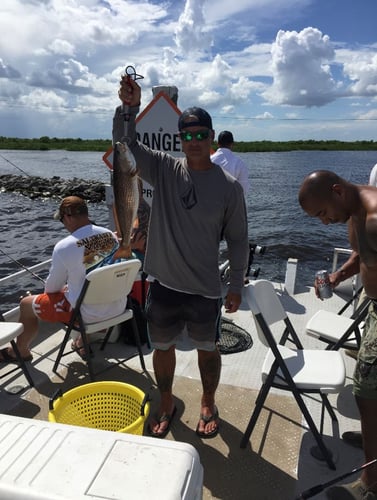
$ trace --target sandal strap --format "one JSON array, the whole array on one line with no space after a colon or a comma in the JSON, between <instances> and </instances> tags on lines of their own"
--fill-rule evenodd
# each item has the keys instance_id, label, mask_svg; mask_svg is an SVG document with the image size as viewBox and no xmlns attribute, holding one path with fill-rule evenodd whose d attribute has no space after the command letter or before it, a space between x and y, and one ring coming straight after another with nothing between
<instances>
[{"instance_id":1,"label":"sandal strap","mask_svg":"<svg viewBox=\"0 0 377 500\"><path fill-rule=\"evenodd\" d=\"M172 417L172 415L171 414L167 414L165 413L159 417L157 417L157 419L158 423L162 423L168 421L170 421Z\"/></svg>"},{"instance_id":2,"label":"sandal strap","mask_svg":"<svg viewBox=\"0 0 377 500\"><path fill-rule=\"evenodd\" d=\"M207 424L218 419L219 418L219 414L217 408L216 408L214 413L212 415L208 416L201 413L200 415L200 419L204 421Z\"/></svg>"}]
</instances>

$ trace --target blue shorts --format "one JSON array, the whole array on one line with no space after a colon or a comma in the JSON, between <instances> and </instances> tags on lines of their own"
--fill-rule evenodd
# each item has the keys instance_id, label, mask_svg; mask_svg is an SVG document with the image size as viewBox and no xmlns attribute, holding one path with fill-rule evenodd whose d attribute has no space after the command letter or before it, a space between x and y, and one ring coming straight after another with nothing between
<instances>
[{"instance_id":1,"label":"blue shorts","mask_svg":"<svg viewBox=\"0 0 377 500\"><path fill-rule=\"evenodd\" d=\"M155 349L166 350L174 345L183 349L196 349L208 351L215 351L220 332L222 299L211 299L199 295L189 294L173 290L163 286L157 281L150 283L145 308L149 333L152 345Z\"/></svg>"}]
</instances>

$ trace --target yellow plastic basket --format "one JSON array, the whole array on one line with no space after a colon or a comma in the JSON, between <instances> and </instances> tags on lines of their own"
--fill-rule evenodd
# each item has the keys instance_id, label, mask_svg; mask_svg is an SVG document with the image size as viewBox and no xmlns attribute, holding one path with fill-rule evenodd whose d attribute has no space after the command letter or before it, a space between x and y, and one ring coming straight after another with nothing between
<instances>
[{"instance_id":1,"label":"yellow plastic basket","mask_svg":"<svg viewBox=\"0 0 377 500\"><path fill-rule=\"evenodd\" d=\"M114 381L102 381L85 384L72 389L63 394L60 390L50 399L48 421L53 422L133 434L143 435L145 421L150 413L149 396L136 387L125 383Z\"/></svg>"}]
</instances>

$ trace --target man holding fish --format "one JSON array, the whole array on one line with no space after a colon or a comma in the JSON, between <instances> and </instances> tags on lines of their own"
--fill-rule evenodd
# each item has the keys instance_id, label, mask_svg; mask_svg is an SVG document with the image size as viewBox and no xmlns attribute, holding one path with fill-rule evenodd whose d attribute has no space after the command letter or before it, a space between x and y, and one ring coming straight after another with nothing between
<instances>
[{"instance_id":1,"label":"man holding fish","mask_svg":"<svg viewBox=\"0 0 377 500\"><path fill-rule=\"evenodd\" d=\"M163 438L167 434L176 411L172 390L176 360L175 347L197 349L199 367L203 389L201 400L201 410L196 432L202 439L217 436L220 423L215 397L220 377L221 357L216 345L220 333L222 294L218 265L219 245L222 238L227 242L230 264L230 284L224 302L226 312L233 313L239 308L249 252L246 210L242 187L235 179L210 161L211 146L214 136L211 117L205 110L195 107L185 110L179 118L178 129L185 157L175 158L167 153L150 149L136 140L135 120L140 104L141 90L136 81L126 75L121 80L119 96L123 104L116 109L113 122L114 157L120 174L114 181L115 206L117 213L127 211L132 215L134 207L124 201L124 193L117 196L117 192L132 190L133 179L130 166L136 160L137 174L154 188L153 198L144 266L150 284L146 306L149 333L153 349L153 365L161 397L159 412L148 428L152 436ZM120 230L122 234L129 231L125 224Z\"/></svg>"}]
</instances>

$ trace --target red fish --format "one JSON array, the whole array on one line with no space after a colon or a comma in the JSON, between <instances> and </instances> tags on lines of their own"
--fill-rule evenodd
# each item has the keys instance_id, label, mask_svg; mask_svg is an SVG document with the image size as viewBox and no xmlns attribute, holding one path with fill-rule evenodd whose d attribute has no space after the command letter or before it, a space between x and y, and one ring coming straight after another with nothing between
<instances>
[{"instance_id":1,"label":"red fish","mask_svg":"<svg viewBox=\"0 0 377 500\"><path fill-rule=\"evenodd\" d=\"M115 211L117 231L120 242L120 246L114 255L114 259L132 257L131 242L131 235L134 223L137 217L137 212L140 198L138 180L136 160L126 143L121 142L117 142L114 147L113 160L113 186Z\"/></svg>"}]
</instances>

